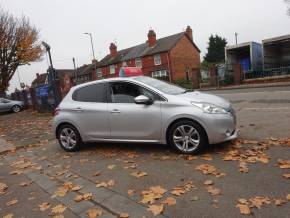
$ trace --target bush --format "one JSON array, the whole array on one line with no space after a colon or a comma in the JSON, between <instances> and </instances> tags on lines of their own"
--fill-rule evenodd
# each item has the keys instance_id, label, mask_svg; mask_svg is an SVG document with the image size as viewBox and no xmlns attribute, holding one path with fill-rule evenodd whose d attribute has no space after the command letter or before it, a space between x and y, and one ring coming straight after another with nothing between
<instances>
[{"instance_id":1,"label":"bush","mask_svg":"<svg viewBox=\"0 0 290 218\"><path fill-rule=\"evenodd\" d=\"M193 87L192 83L191 82L186 80L187 79L179 79L175 81L176 84L186 89L192 89Z\"/></svg>"}]
</instances>

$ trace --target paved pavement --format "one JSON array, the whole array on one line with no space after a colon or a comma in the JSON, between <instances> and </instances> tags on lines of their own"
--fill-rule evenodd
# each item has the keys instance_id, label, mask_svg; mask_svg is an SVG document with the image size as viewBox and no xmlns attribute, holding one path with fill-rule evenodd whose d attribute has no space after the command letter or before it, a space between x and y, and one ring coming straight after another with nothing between
<instances>
[{"instance_id":1,"label":"paved pavement","mask_svg":"<svg viewBox=\"0 0 290 218\"><path fill-rule=\"evenodd\" d=\"M17 217L45 217L52 214L52 208L60 204L67 207L64 213L59 213L66 217L87 217L87 211L93 208L103 211L103 215L98 217L122 217L122 213L128 213L130 217L153 217L153 213L147 209L154 204L158 206L152 209L157 209L163 206L163 212L155 217L243 217L237 207L238 200L242 198L243 206L250 206L251 217L290 217L290 204L286 197L290 192L290 180L282 175L290 173L289 165L290 149L290 89L277 88L227 91L216 91L215 93L228 99L232 102L238 113L238 127L240 131L240 140L235 142L209 146L201 154L194 156L186 156L177 154L166 146L160 145L128 144L85 144L79 153L65 153L52 138L44 142L46 136L30 141L38 146L28 147L0 156L0 182L7 184L8 188L5 194L0 195L0 217L12 213ZM18 132L9 132L3 126L3 121L14 123L15 116L19 123L22 115L5 114L0 117L0 134L3 138L18 142L22 131L29 135L24 126L20 126ZM76 196L91 193L93 198L79 202L73 200ZM52 206L44 212L40 211L39 205L47 201ZM169 197L171 201L175 198L176 204L170 205L163 202ZM6 203L14 199L19 199L16 204L7 207ZM41 123L49 118L37 118L37 123ZM73 192L72 187L78 185L82 188ZM29 182L28 186L21 186L24 181ZM164 194L158 185L167 190Z\"/></svg>"}]
</instances>

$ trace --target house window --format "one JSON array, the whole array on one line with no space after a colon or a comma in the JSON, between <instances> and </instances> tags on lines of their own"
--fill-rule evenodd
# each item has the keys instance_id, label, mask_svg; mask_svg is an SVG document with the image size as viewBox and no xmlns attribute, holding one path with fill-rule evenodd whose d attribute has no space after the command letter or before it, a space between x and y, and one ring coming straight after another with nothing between
<instances>
[{"instance_id":1,"label":"house window","mask_svg":"<svg viewBox=\"0 0 290 218\"><path fill-rule=\"evenodd\" d=\"M100 68L98 68L96 74L97 78L102 78L102 69Z\"/></svg>"},{"instance_id":2,"label":"house window","mask_svg":"<svg viewBox=\"0 0 290 218\"><path fill-rule=\"evenodd\" d=\"M160 71L156 71L152 72L152 77L155 78L168 77L168 71L166 70L158 70Z\"/></svg>"},{"instance_id":3,"label":"house window","mask_svg":"<svg viewBox=\"0 0 290 218\"><path fill-rule=\"evenodd\" d=\"M136 58L135 61L135 66L139 68L142 68L142 62L141 58Z\"/></svg>"},{"instance_id":4,"label":"house window","mask_svg":"<svg viewBox=\"0 0 290 218\"><path fill-rule=\"evenodd\" d=\"M110 67L110 74L115 74L115 65L110 65L109 69Z\"/></svg>"},{"instance_id":5,"label":"house window","mask_svg":"<svg viewBox=\"0 0 290 218\"><path fill-rule=\"evenodd\" d=\"M161 59L160 54L156 54L155 56L154 54L154 64L157 65L161 65Z\"/></svg>"}]
</instances>

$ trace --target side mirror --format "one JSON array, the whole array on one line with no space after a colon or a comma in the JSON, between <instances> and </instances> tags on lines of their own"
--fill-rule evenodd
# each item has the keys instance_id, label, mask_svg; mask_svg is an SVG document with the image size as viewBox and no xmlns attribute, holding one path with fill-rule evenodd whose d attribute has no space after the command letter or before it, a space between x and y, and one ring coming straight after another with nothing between
<instances>
[{"instance_id":1,"label":"side mirror","mask_svg":"<svg viewBox=\"0 0 290 218\"><path fill-rule=\"evenodd\" d=\"M137 96L134 100L136 104L144 104L148 105L153 103L152 99L151 99L148 97L144 95L139 95L141 96Z\"/></svg>"}]
</instances>

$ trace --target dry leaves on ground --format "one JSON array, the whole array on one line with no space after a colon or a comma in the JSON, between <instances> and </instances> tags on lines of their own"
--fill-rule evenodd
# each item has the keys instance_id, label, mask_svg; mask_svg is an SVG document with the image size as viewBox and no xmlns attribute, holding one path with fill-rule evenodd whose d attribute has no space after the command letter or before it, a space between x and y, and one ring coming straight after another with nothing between
<instances>
[{"instance_id":1,"label":"dry leaves on ground","mask_svg":"<svg viewBox=\"0 0 290 218\"><path fill-rule=\"evenodd\" d=\"M221 177L226 175L226 174L222 172L218 172L215 166L208 164L203 164L199 165L194 169L199 170L202 172L202 173L206 175L211 174L217 177Z\"/></svg>"},{"instance_id":2,"label":"dry leaves on ground","mask_svg":"<svg viewBox=\"0 0 290 218\"><path fill-rule=\"evenodd\" d=\"M81 189L82 187L83 186L75 185L71 182L65 182L64 184L57 189L52 197L57 197L55 196L63 197L67 194L66 193L70 191L70 190L75 191L77 191Z\"/></svg>"},{"instance_id":3,"label":"dry leaves on ground","mask_svg":"<svg viewBox=\"0 0 290 218\"><path fill-rule=\"evenodd\" d=\"M79 202L83 200L91 200L93 196L92 193L85 193L82 195L77 195L74 199L74 201Z\"/></svg>"},{"instance_id":4,"label":"dry leaves on ground","mask_svg":"<svg viewBox=\"0 0 290 218\"><path fill-rule=\"evenodd\" d=\"M2 217L5 218L13 218L13 214L11 213L9 214L8 214Z\"/></svg>"},{"instance_id":5,"label":"dry leaves on ground","mask_svg":"<svg viewBox=\"0 0 290 218\"><path fill-rule=\"evenodd\" d=\"M6 203L7 206L11 206L19 202L18 201L17 199L14 199Z\"/></svg>"},{"instance_id":6,"label":"dry leaves on ground","mask_svg":"<svg viewBox=\"0 0 290 218\"><path fill-rule=\"evenodd\" d=\"M133 196L135 194L135 190L133 190L129 189L127 192L128 196Z\"/></svg>"},{"instance_id":7,"label":"dry leaves on ground","mask_svg":"<svg viewBox=\"0 0 290 218\"><path fill-rule=\"evenodd\" d=\"M101 209L91 209L86 212L86 213L89 218L95 218L102 215L103 213Z\"/></svg>"},{"instance_id":8,"label":"dry leaves on ground","mask_svg":"<svg viewBox=\"0 0 290 218\"><path fill-rule=\"evenodd\" d=\"M268 204L267 205L271 203L271 201L269 197L265 197L255 196L257 197L253 197L249 199L249 202L252 204L250 205L259 209L261 209L261 208L264 204Z\"/></svg>"},{"instance_id":9,"label":"dry leaves on ground","mask_svg":"<svg viewBox=\"0 0 290 218\"><path fill-rule=\"evenodd\" d=\"M156 216L162 213L164 208L162 204L160 205L150 205L147 210L153 213L154 216Z\"/></svg>"},{"instance_id":10,"label":"dry leaves on ground","mask_svg":"<svg viewBox=\"0 0 290 218\"><path fill-rule=\"evenodd\" d=\"M162 188L161 186L152 186L154 187L150 187L149 190L145 190L141 192L141 194L143 198L140 202L146 204L152 204L156 201L155 200L162 198L164 193L168 191L167 190Z\"/></svg>"},{"instance_id":11,"label":"dry leaves on ground","mask_svg":"<svg viewBox=\"0 0 290 218\"><path fill-rule=\"evenodd\" d=\"M40 211L44 211L50 208L51 205L49 204L51 203L45 202L43 203L42 203L38 205L40 210Z\"/></svg>"},{"instance_id":12,"label":"dry leaves on ground","mask_svg":"<svg viewBox=\"0 0 290 218\"><path fill-rule=\"evenodd\" d=\"M106 182L102 181L104 182L98 182L97 180L96 185L97 188L104 187L111 187L115 185L115 181L111 179L112 180L110 180Z\"/></svg>"},{"instance_id":13,"label":"dry leaves on ground","mask_svg":"<svg viewBox=\"0 0 290 218\"><path fill-rule=\"evenodd\" d=\"M138 178L149 175L145 172L137 171L130 174L133 176Z\"/></svg>"},{"instance_id":14,"label":"dry leaves on ground","mask_svg":"<svg viewBox=\"0 0 290 218\"><path fill-rule=\"evenodd\" d=\"M246 162L242 161L240 161L239 166L239 171L242 173L248 173L249 171L249 169Z\"/></svg>"},{"instance_id":15,"label":"dry leaves on ground","mask_svg":"<svg viewBox=\"0 0 290 218\"><path fill-rule=\"evenodd\" d=\"M290 160L286 160L278 159L278 166L282 169L289 169L290 167Z\"/></svg>"},{"instance_id":16,"label":"dry leaves on ground","mask_svg":"<svg viewBox=\"0 0 290 218\"><path fill-rule=\"evenodd\" d=\"M123 213L125 212L121 213L120 212L119 218L129 218L129 214L127 213Z\"/></svg>"},{"instance_id":17,"label":"dry leaves on ground","mask_svg":"<svg viewBox=\"0 0 290 218\"><path fill-rule=\"evenodd\" d=\"M221 190L211 185L207 186L206 188L208 192L209 193L214 196L216 195L220 195L221 194Z\"/></svg>"},{"instance_id":18,"label":"dry leaves on ground","mask_svg":"<svg viewBox=\"0 0 290 218\"><path fill-rule=\"evenodd\" d=\"M167 204L169 206L175 205L176 203L176 199L172 197L167 197L166 199L162 201L162 204Z\"/></svg>"},{"instance_id":19,"label":"dry leaves on ground","mask_svg":"<svg viewBox=\"0 0 290 218\"><path fill-rule=\"evenodd\" d=\"M251 213L249 206L247 204L243 204L239 203L235 206L238 208L239 208L241 214L246 215L250 215Z\"/></svg>"},{"instance_id":20,"label":"dry leaves on ground","mask_svg":"<svg viewBox=\"0 0 290 218\"><path fill-rule=\"evenodd\" d=\"M0 195L1 195L5 194L7 189L8 189L8 186L4 183L0 183Z\"/></svg>"},{"instance_id":21,"label":"dry leaves on ground","mask_svg":"<svg viewBox=\"0 0 290 218\"><path fill-rule=\"evenodd\" d=\"M283 177L287 179L290 179L290 173L286 174L283 174Z\"/></svg>"},{"instance_id":22,"label":"dry leaves on ground","mask_svg":"<svg viewBox=\"0 0 290 218\"><path fill-rule=\"evenodd\" d=\"M32 183L30 182L22 182L21 181L20 186L24 187L30 185Z\"/></svg>"},{"instance_id":23,"label":"dry leaves on ground","mask_svg":"<svg viewBox=\"0 0 290 218\"><path fill-rule=\"evenodd\" d=\"M64 205L60 204L56 205L56 206L52 208L51 213L53 215L62 214L66 209L66 207Z\"/></svg>"},{"instance_id":24,"label":"dry leaves on ground","mask_svg":"<svg viewBox=\"0 0 290 218\"><path fill-rule=\"evenodd\" d=\"M107 168L111 170L115 168L117 166L114 164L110 165L108 165Z\"/></svg>"},{"instance_id":25,"label":"dry leaves on ground","mask_svg":"<svg viewBox=\"0 0 290 218\"><path fill-rule=\"evenodd\" d=\"M204 185L213 185L213 181L211 180L206 180L204 183Z\"/></svg>"},{"instance_id":26,"label":"dry leaves on ground","mask_svg":"<svg viewBox=\"0 0 290 218\"><path fill-rule=\"evenodd\" d=\"M187 191L188 193L191 189L196 188L193 184L192 180L191 182L190 180L189 182L187 182L182 186L177 187L173 188L171 192L170 193L174 195L179 196L186 193Z\"/></svg>"},{"instance_id":27,"label":"dry leaves on ground","mask_svg":"<svg viewBox=\"0 0 290 218\"><path fill-rule=\"evenodd\" d=\"M274 202L276 206L281 206L286 203L287 203L287 200L283 199L274 199Z\"/></svg>"}]
</instances>

